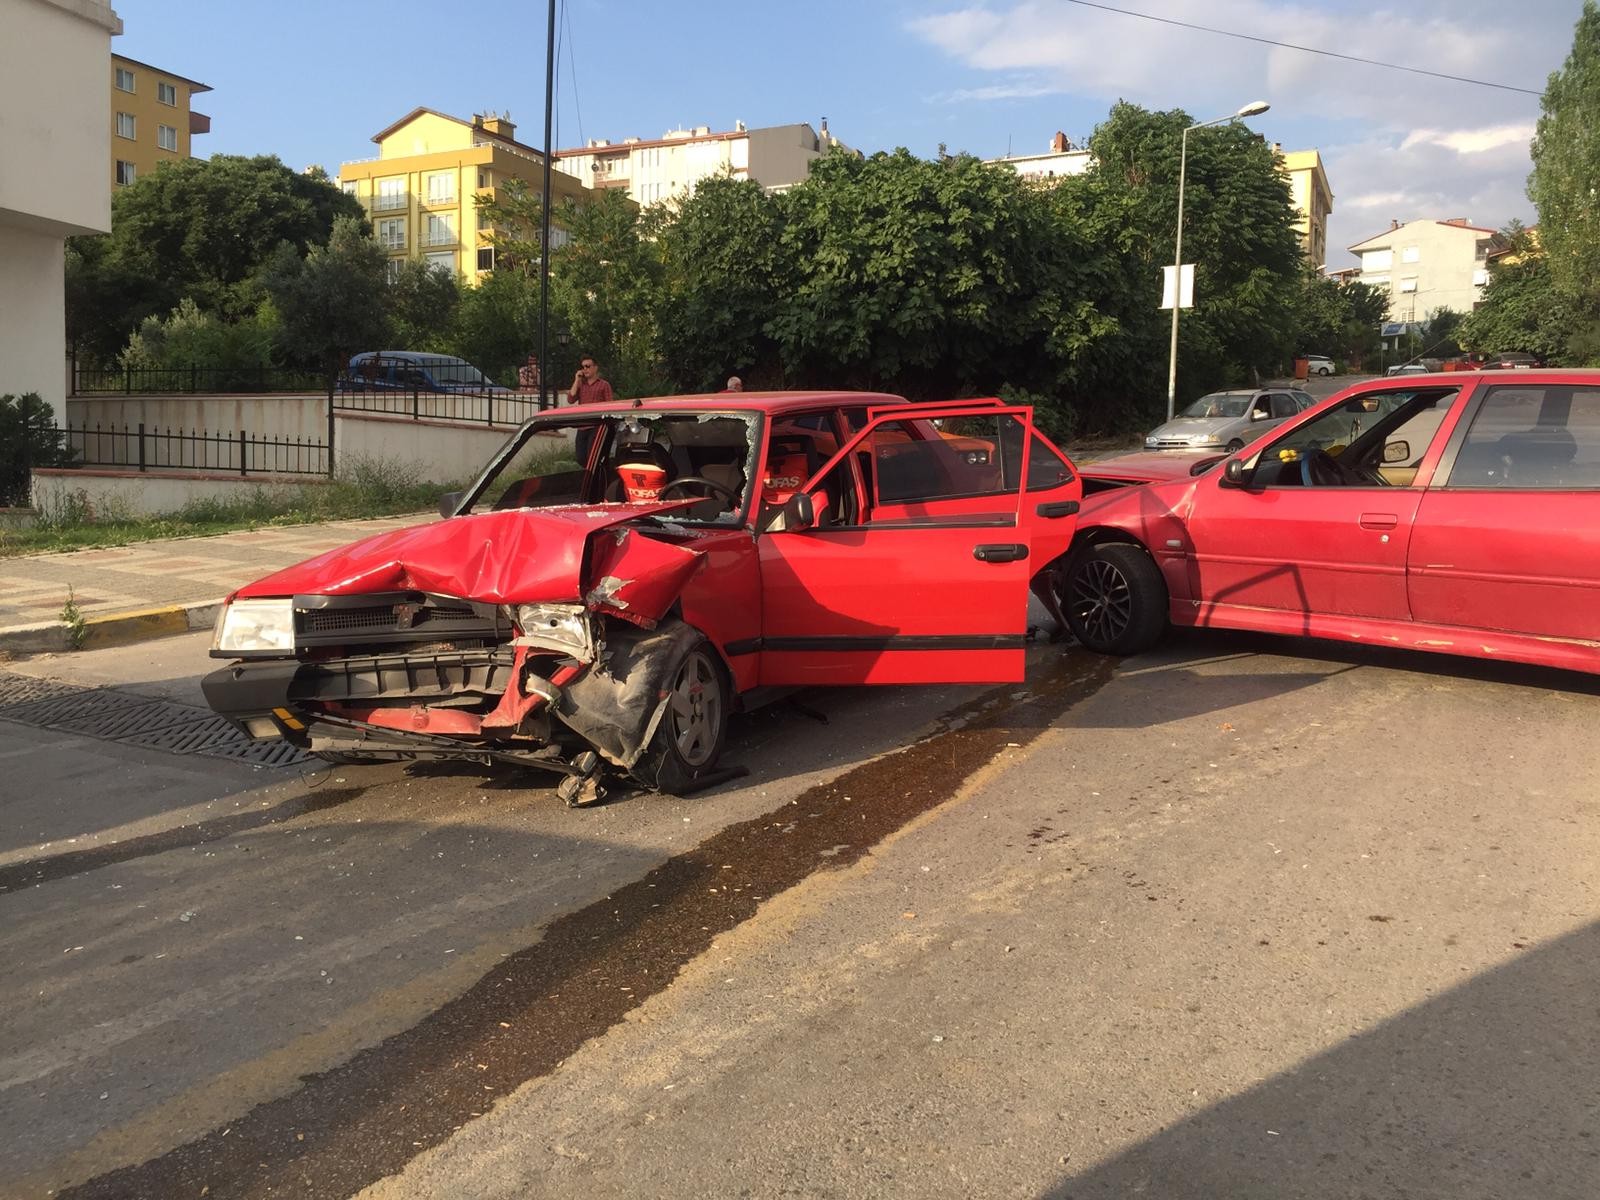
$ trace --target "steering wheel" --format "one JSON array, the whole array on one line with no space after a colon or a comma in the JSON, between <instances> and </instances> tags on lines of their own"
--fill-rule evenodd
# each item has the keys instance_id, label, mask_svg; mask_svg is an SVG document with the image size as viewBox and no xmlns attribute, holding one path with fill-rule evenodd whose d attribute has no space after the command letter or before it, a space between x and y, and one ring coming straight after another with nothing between
<instances>
[{"instance_id":1,"label":"steering wheel","mask_svg":"<svg viewBox=\"0 0 1600 1200\"><path fill-rule=\"evenodd\" d=\"M739 499L737 492L723 484L705 477L696 475L686 475L673 480L661 489L660 498L664 501L673 490L688 485L694 485L704 489L709 493L722 497L732 506L737 506Z\"/></svg>"},{"instance_id":2,"label":"steering wheel","mask_svg":"<svg viewBox=\"0 0 1600 1200\"><path fill-rule=\"evenodd\" d=\"M1302 485L1307 487L1354 486L1386 483L1375 471L1365 471L1351 466L1319 449L1310 449L1303 452L1300 463Z\"/></svg>"}]
</instances>

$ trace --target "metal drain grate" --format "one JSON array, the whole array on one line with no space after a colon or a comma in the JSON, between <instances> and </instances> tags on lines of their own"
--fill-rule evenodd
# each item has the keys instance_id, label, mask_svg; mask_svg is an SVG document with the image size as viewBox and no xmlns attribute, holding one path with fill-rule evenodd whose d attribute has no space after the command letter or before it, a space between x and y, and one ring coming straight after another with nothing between
<instances>
[{"instance_id":1,"label":"metal drain grate","mask_svg":"<svg viewBox=\"0 0 1600 1200\"><path fill-rule=\"evenodd\" d=\"M40 679L0 671L0 713L11 708L40 700L77 693L81 689L52 680Z\"/></svg>"},{"instance_id":2,"label":"metal drain grate","mask_svg":"<svg viewBox=\"0 0 1600 1200\"><path fill-rule=\"evenodd\" d=\"M206 709L105 688L85 688L0 671L0 719L89 736L130 746L182 755L197 754L274 767L294 766L311 760L311 756L282 740L259 741L248 737L225 720Z\"/></svg>"}]
</instances>

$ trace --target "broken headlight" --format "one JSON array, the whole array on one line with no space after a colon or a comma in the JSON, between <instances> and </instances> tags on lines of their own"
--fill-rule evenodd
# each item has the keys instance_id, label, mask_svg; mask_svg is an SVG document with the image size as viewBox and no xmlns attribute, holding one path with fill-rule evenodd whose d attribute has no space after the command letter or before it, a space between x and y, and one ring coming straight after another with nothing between
<instances>
[{"instance_id":1,"label":"broken headlight","mask_svg":"<svg viewBox=\"0 0 1600 1200\"><path fill-rule=\"evenodd\" d=\"M244 599L225 605L216 625L212 649L226 653L277 652L288 654L294 651L294 616L292 599Z\"/></svg>"},{"instance_id":2,"label":"broken headlight","mask_svg":"<svg viewBox=\"0 0 1600 1200\"><path fill-rule=\"evenodd\" d=\"M591 614L580 604L534 603L515 606L515 621L522 635L512 644L562 652L582 662L592 662L595 657L595 643Z\"/></svg>"}]
</instances>

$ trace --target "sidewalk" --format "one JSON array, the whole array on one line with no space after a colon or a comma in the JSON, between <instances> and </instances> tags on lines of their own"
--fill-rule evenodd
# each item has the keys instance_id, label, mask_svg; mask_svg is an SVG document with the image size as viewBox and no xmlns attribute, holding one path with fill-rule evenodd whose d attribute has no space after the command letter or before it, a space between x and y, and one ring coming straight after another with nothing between
<instances>
[{"instance_id":1,"label":"sidewalk","mask_svg":"<svg viewBox=\"0 0 1600 1200\"><path fill-rule=\"evenodd\" d=\"M67 628L59 618L70 591L87 621L83 648L88 649L210 627L219 602L235 588L278 569L367 536L438 518L429 512L402 516L250 530L212 536L145 542L124 546L0 559L0 652L25 653L68 649Z\"/></svg>"}]
</instances>

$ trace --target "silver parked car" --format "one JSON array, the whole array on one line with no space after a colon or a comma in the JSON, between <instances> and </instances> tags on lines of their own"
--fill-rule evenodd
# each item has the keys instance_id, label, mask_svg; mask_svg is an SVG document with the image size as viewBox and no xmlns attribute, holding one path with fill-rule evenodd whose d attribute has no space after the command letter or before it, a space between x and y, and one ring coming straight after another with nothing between
<instances>
[{"instance_id":1,"label":"silver parked car","mask_svg":"<svg viewBox=\"0 0 1600 1200\"><path fill-rule=\"evenodd\" d=\"M1305 392L1288 388L1268 388L1215 392L1202 397L1184 409L1172 420L1152 431L1145 439L1146 449L1172 449L1202 447L1218 447L1231 451L1237 450L1288 418L1312 406L1313 398Z\"/></svg>"}]
</instances>

